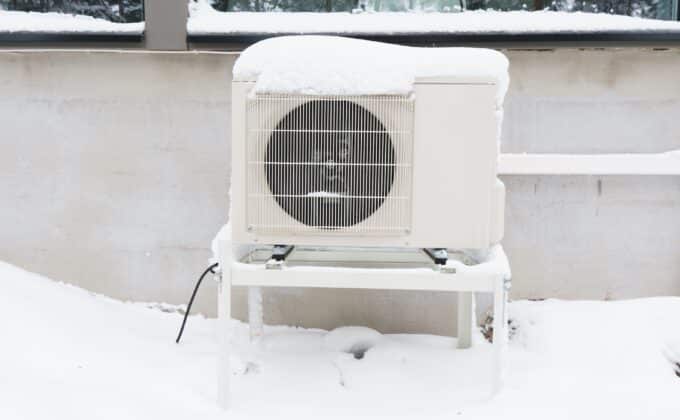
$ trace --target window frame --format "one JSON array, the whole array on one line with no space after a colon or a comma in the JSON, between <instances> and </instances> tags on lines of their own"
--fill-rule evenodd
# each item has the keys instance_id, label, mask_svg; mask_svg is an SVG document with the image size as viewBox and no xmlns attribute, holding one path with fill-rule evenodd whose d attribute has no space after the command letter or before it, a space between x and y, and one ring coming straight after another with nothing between
<instances>
[{"instance_id":1,"label":"window frame","mask_svg":"<svg viewBox=\"0 0 680 420\"><path fill-rule=\"evenodd\" d=\"M115 48L138 49L169 49L167 43L157 46L158 42L149 43L149 32L158 33L159 26L164 34L168 21L168 9L178 17L184 19L184 26L173 29L178 35L170 47L174 50L206 50L239 51L261 40L282 35L294 35L299 33L275 33L263 32L211 34L186 34L187 10L185 2L172 2L172 8L167 0L144 0L144 30L139 33L68 32L44 32L36 31L14 32L0 32L0 49L17 48ZM336 35L406 45L439 47L450 46L475 46L497 48L527 48L534 49L631 47L680 48L680 31L656 31L623 31L567 33L563 32L523 33L457 33L453 32L437 33L312 33L319 35ZM673 0L674 14L680 21L680 0Z\"/></svg>"},{"instance_id":2,"label":"window frame","mask_svg":"<svg viewBox=\"0 0 680 420\"><path fill-rule=\"evenodd\" d=\"M415 33L364 34L358 33L310 33L310 35L336 35L353 38L404 45L429 47L471 46L497 48L518 48L545 49L574 47L579 48L634 47L671 48L680 47L680 31L617 31L613 32L590 32L568 33L563 32L541 33ZM277 36L298 35L300 33L230 33L228 34L188 34L187 41L190 49L201 49L235 51L242 50L259 41Z\"/></svg>"}]
</instances>

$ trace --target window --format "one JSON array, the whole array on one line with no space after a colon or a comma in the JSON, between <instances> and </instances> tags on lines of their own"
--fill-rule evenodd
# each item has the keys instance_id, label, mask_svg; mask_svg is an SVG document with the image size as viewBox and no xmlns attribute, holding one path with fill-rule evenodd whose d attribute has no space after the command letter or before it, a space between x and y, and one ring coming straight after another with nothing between
<instances>
[{"instance_id":1,"label":"window","mask_svg":"<svg viewBox=\"0 0 680 420\"><path fill-rule=\"evenodd\" d=\"M350 11L357 7L357 0L216 0L212 3L214 8L221 11L273 11L296 12L302 11L311 12L335 12Z\"/></svg>"},{"instance_id":2,"label":"window","mask_svg":"<svg viewBox=\"0 0 680 420\"><path fill-rule=\"evenodd\" d=\"M304 11L311 12L335 12L350 11L354 9L362 9L376 11L421 11L456 12L463 9L528 10L580 11L584 12L616 14L661 19L678 19L678 0L518 0L213 0L213 8L222 11L271 11L294 12Z\"/></svg>"},{"instance_id":3,"label":"window","mask_svg":"<svg viewBox=\"0 0 680 420\"><path fill-rule=\"evenodd\" d=\"M143 0L0 0L0 9L15 11L48 12L56 12L75 15L77 14L86 15L111 21L121 23L140 22L144 20L143 5Z\"/></svg>"},{"instance_id":4,"label":"window","mask_svg":"<svg viewBox=\"0 0 680 420\"><path fill-rule=\"evenodd\" d=\"M603 13L616 14L661 19L674 19L674 4L678 0L585 0L581 1L573 0L469 0L468 9L490 8L504 10L538 10L545 9L557 11Z\"/></svg>"},{"instance_id":5,"label":"window","mask_svg":"<svg viewBox=\"0 0 680 420\"><path fill-rule=\"evenodd\" d=\"M404 11L411 10L442 11L446 12L461 10L463 0L378 0L372 1L350 0L237 0L216 0L212 3L214 8L221 11L275 11L296 12L300 11L313 12L347 12L357 9L380 11Z\"/></svg>"}]
</instances>

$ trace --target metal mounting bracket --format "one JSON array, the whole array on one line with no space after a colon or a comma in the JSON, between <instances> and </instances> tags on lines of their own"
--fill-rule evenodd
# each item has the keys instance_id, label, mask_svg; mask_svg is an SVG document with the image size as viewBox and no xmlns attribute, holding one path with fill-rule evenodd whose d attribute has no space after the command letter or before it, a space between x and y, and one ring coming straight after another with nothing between
<instances>
[{"instance_id":1,"label":"metal mounting bracket","mask_svg":"<svg viewBox=\"0 0 680 420\"><path fill-rule=\"evenodd\" d=\"M284 261L290 254L293 251L294 247L293 245L274 245L272 252L272 256L271 258L277 261Z\"/></svg>"},{"instance_id":2,"label":"metal mounting bracket","mask_svg":"<svg viewBox=\"0 0 680 420\"><path fill-rule=\"evenodd\" d=\"M424 253L429 256L435 264L442 266L447 264L448 258L448 254L447 249L443 248L423 248Z\"/></svg>"},{"instance_id":3,"label":"metal mounting bracket","mask_svg":"<svg viewBox=\"0 0 680 420\"><path fill-rule=\"evenodd\" d=\"M281 268L284 263L286 259L291 253L295 247L292 245L274 245L272 249L272 253L271 257L264 266L268 269L277 269Z\"/></svg>"}]
</instances>

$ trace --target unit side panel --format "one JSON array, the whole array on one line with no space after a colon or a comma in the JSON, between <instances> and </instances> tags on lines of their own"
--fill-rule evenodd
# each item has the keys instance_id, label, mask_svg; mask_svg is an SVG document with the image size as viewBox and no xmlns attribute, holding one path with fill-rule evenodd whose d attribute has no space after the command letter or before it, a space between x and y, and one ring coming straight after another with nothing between
<instances>
[{"instance_id":1,"label":"unit side panel","mask_svg":"<svg viewBox=\"0 0 680 420\"><path fill-rule=\"evenodd\" d=\"M416 84L413 194L413 228L412 243L419 247L484 248L489 247L490 209L490 197L494 183L497 154L497 127L495 115L495 86L488 84Z\"/></svg>"},{"instance_id":2,"label":"unit side panel","mask_svg":"<svg viewBox=\"0 0 680 420\"><path fill-rule=\"evenodd\" d=\"M246 114L247 98L249 93L253 86L252 82L232 82L232 132L231 136L232 154L231 197L231 209L230 220L232 227L232 234L235 242L245 243L250 242L247 232L247 216L246 183L247 181L246 162L247 121Z\"/></svg>"}]
</instances>

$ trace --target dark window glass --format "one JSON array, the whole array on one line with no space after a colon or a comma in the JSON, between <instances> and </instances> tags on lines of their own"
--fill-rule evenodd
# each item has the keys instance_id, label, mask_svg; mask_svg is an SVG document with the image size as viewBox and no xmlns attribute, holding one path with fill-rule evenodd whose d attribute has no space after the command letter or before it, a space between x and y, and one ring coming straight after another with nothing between
<instances>
[{"instance_id":1,"label":"dark window glass","mask_svg":"<svg viewBox=\"0 0 680 420\"><path fill-rule=\"evenodd\" d=\"M603 13L615 14L660 19L673 19L674 3L678 0L590 0L586 1L568 0L468 0L468 9L485 9L490 8L498 10L540 10L544 9L556 11Z\"/></svg>"},{"instance_id":2,"label":"dark window glass","mask_svg":"<svg viewBox=\"0 0 680 420\"><path fill-rule=\"evenodd\" d=\"M414 0L213 0L213 8L222 11L234 11L333 12L350 11L354 9L362 9L374 11L424 11L455 12L465 9L473 10L478 9L492 9L505 11L516 10L548 10L573 12L578 11L597 13L606 13L662 19L676 19L678 0L589 0L585 1L571 0Z\"/></svg>"},{"instance_id":3,"label":"dark window glass","mask_svg":"<svg viewBox=\"0 0 680 420\"><path fill-rule=\"evenodd\" d=\"M71 14L79 14L91 16L104 19L115 22L138 22L144 20L143 7L143 0L0 0L0 9L19 11L48 12L57 12Z\"/></svg>"},{"instance_id":4,"label":"dark window glass","mask_svg":"<svg viewBox=\"0 0 680 420\"><path fill-rule=\"evenodd\" d=\"M213 7L222 11L272 11L295 12L325 12L350 11L355 8L357 4L357 0L256 0L217 0L213 2Z\"/></svg>"}]
</instances>

